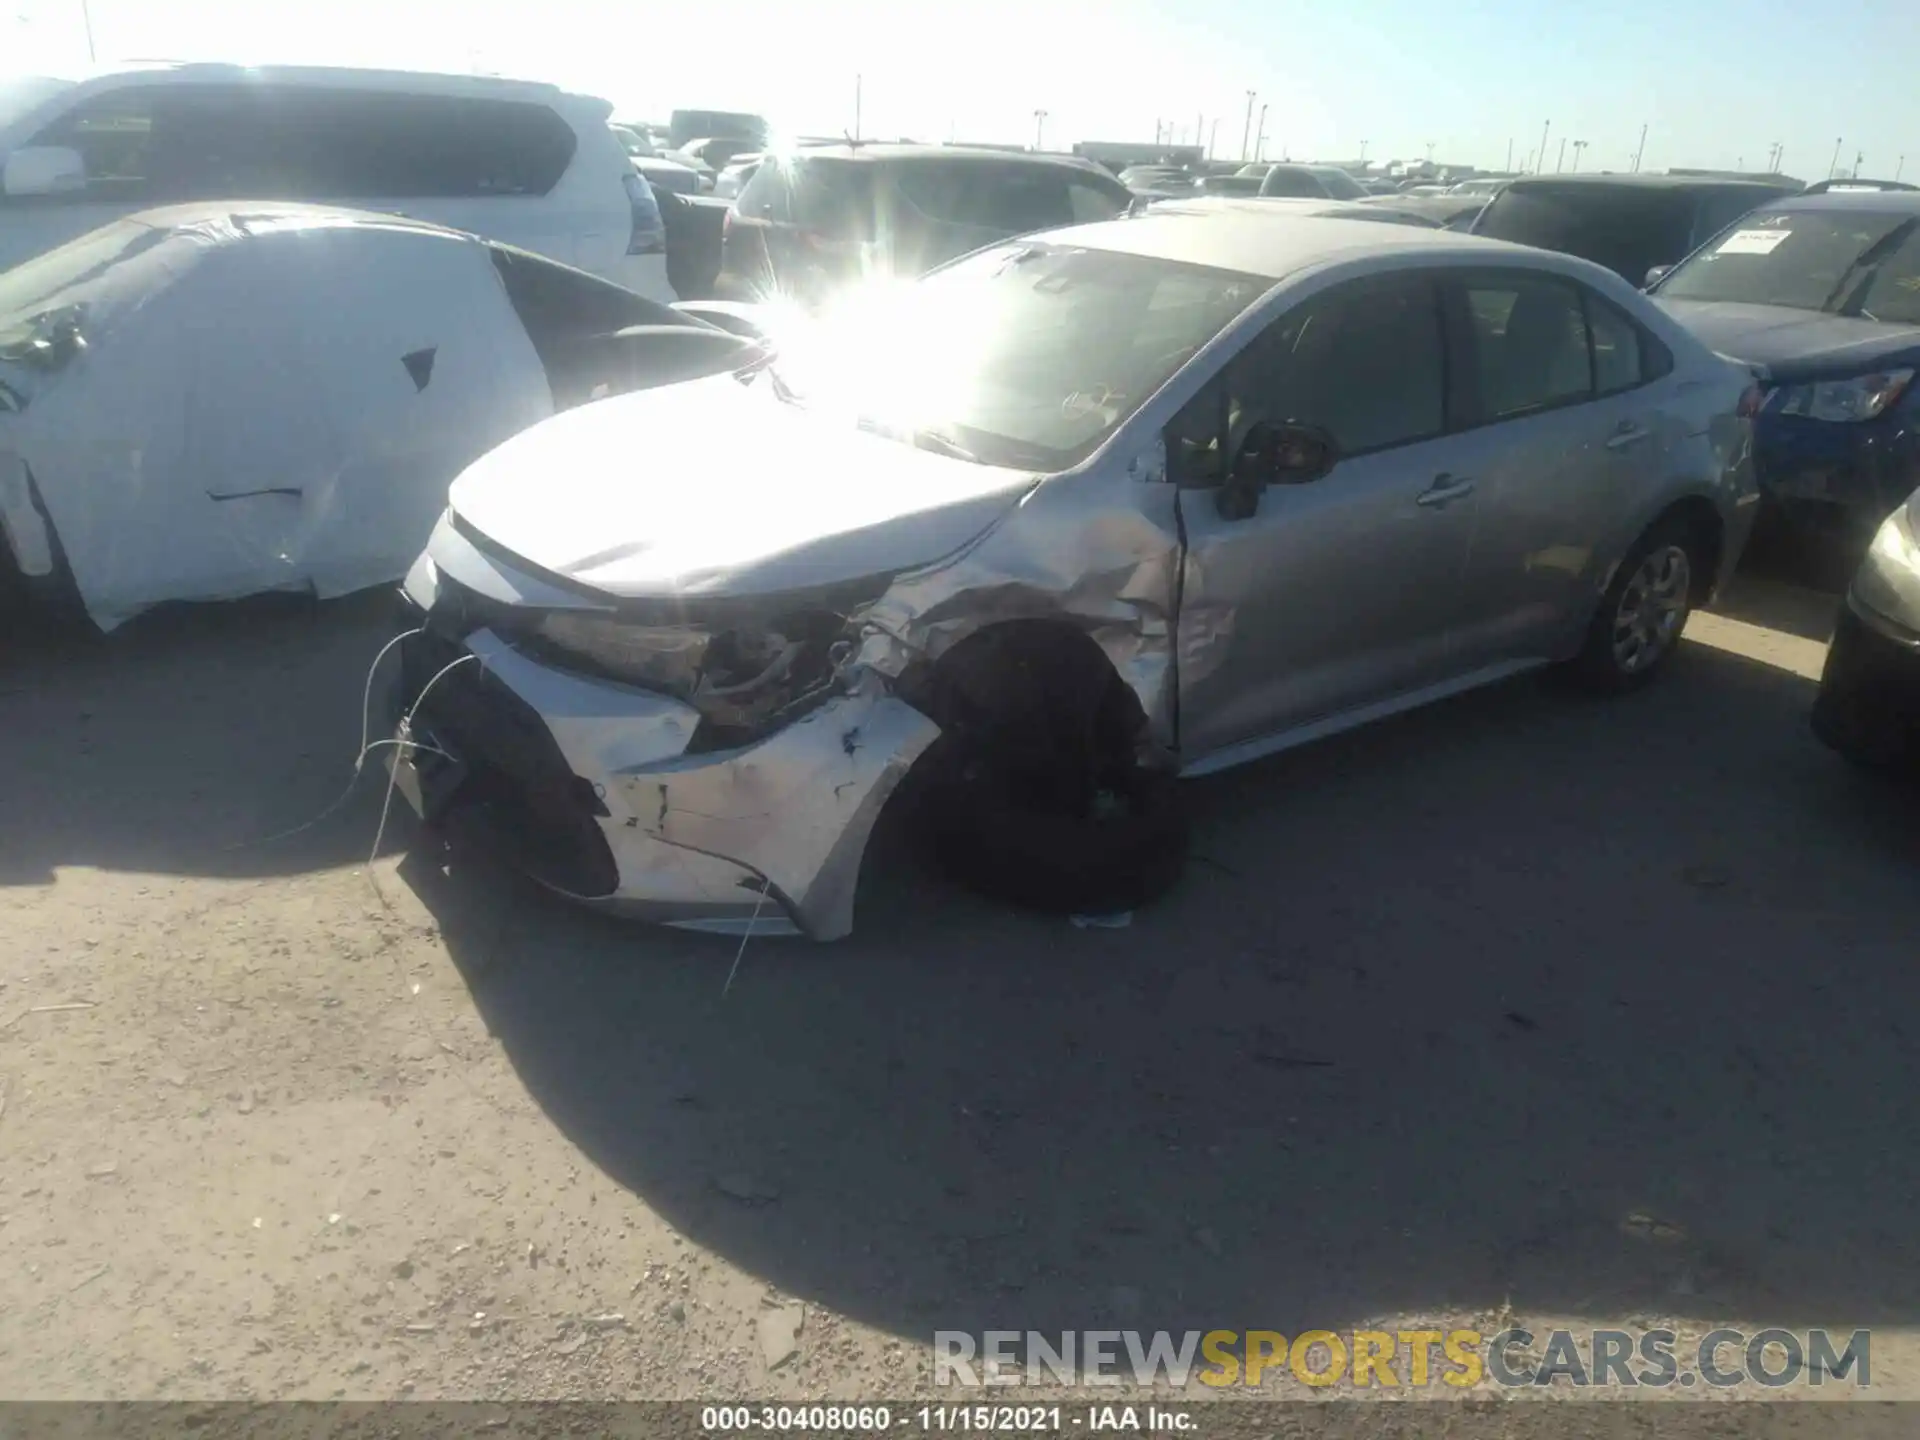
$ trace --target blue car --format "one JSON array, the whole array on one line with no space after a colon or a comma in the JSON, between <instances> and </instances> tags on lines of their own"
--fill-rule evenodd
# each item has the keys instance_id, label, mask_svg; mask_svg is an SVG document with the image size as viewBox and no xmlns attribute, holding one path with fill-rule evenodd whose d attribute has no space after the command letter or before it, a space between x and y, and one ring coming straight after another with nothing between
<instances>
[{"instance_id":1,"label":"blue car","mask_svg":"<svg viewBox=\"0 0 1920 1440\"><path fill-rule=\"evenodd\" d=\"M1767 204L1734 222L1670 271L1650 278L1649 292L1671 315L1718 352L1754 367L1765 393L1754 436L1758 474L1768 511L1794 531L1863 549L1883 521L1920 483L1920 265L1920 191L1817 188Z\"/></svg>"}]
</instances>

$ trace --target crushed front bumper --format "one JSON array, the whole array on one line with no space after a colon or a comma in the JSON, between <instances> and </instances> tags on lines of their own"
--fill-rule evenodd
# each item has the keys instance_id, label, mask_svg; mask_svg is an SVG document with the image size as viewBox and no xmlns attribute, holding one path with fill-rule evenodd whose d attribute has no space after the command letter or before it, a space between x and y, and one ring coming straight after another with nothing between
<instances>
[{"instance_id":1,"label":"crushed front bumper","mask_svg":"<svg viewBox=\"0 0 1920 1440\"><path fill-rule=\"evenodd\" d=\"M822 941L849 933L862 857L879 810L913 763L939 733L933 721L887 692L877 675L835 696L785 728L736 750L688 753L701 717L692 707L669 697L558 670L517 652L495 632L481 628L457 644L428 629L403 640L396 737L414 743L388 747L395 785L429 822L458 812L475 819L522 869L548 887L588 904L670 925L729 933L794 931Z\"/></svg>"}]
</instances>

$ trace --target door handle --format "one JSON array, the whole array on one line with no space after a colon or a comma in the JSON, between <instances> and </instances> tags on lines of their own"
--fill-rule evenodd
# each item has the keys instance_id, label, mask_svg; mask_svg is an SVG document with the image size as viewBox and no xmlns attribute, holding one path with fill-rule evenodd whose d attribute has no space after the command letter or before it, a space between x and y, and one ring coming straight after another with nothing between
<instances>
[{"instance_id":1,"label":"door handle","mask_svg":"<svg viewBox=\"0 0 1920 1440\"><path fill-rule=\"evenodd\" d=\"M1416 504L1425 507L1443 507L1457 499L1463 498L1473 493L1475 486L1472 480L1443 473L1435 477L1430 487L1416 496Z\"/></svg>"},{"instance_id":2,"label":"door handle","mask_svg":"<svg viewBox=\"0 0 1920 1440\"><path fill-rule=\"evenodd\" d=\"M1606 442L1607 448L1615 450L1624 449L1649 437L1649 431L1630 422L1626 422L1617 428L1615 432Z\"/></svg>"}]
</instances>

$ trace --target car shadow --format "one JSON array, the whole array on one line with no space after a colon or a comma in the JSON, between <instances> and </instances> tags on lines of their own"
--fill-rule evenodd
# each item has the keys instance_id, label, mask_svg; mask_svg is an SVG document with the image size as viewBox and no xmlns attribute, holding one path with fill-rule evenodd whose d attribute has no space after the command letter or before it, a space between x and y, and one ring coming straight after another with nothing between
<instances>
[{"instance_id":1,"label":"car shadow","mask_svg":"<svg viewBox=\"0 0 1920 1440\"><path fill-rule=\"evenodd\" d=\"M354 785L368 668L397 628L390 586L321 604L289 595L218 605L170 607L141 616L111 635L9 623L0 651L0 885L45 884L65 864L164 874L255 876L297 873L367 859L385 775L372 758Z\"/></svg>"},{"instance_id":2,"label":"car shadow","mask_svg":"<svg viewBox=\"0 0 1920 1440\"><path fill-rule=\"evenodd\" d=\"M1920 1158L1884 1138L1903 1133L1915 1076L1908 1030L1920 1008L1915 832L1905 808L1828 756L1807 734L1805 678L1693 644L1673 673L1646 694L1593 703L1523 679L1197 784L1195 857L1180 888L1120 929L1010 913L956 891L918 865L896 820L884 820L870 854L855 936L837 945L725 940L615 923L503 883L483 862L423 841L401 871L434 915L480 1010L533 1098L584 1153L687 1236L783 1290L907 1336L944 1328L1305 1328L1407 1313L1691 1314L1861 1324L1913 1319L1920 1266L1909 1223Z\"/></svg>"}]
</instances>

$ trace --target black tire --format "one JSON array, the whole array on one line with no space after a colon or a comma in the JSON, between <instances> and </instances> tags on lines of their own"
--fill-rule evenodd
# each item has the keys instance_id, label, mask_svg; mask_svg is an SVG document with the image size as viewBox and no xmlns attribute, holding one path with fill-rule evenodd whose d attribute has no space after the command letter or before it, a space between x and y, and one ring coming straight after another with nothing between
<instances>
[{"instance_id":1,"label":"black tire","mask_svg":"<svg viewBox=\"0 0 1920 1440\"><path fill-rule=\"evenodd\" d=\"M1166 772L1136 766L1112 776L1103 793L1103 813L1081 814L1034 805L1020 786L998 768L979 764L948 766L929 784L922 821L935 861L957 881L987 896L1020 907L1054 914L1102 914L1141 908L1169 890L1183 872L1189 841L1188 812L1178 779Z\"/></svg>"},{"instance_id":2,"label":"black tire","mask_svg":"<svg viewBox=\"0 0 1920 1440\"><path fill-rule=\"evenodd\" d=\"M1567 678L1589 693L1612 695L1627 693L1647 685L1673 662L1696 596L1707 577L1703 569L1710 551L1693 526L1676 516L1656 523L1639 539L1622 560L1609 587L1597 605L1580 653L1564 667ZM1661 612L1658 621L1648 622L1661 636L1656 646L1648 633L1640 635L1645 648L1637 650L1623 640L1623 631L1635 628L1634 617L1647 605ZM1649 569L1677 555L1684 561L1684 570L1660 572L1666 578L1652 585L1659 599L1648 593Z\"/></svg>"}]
</instances>

